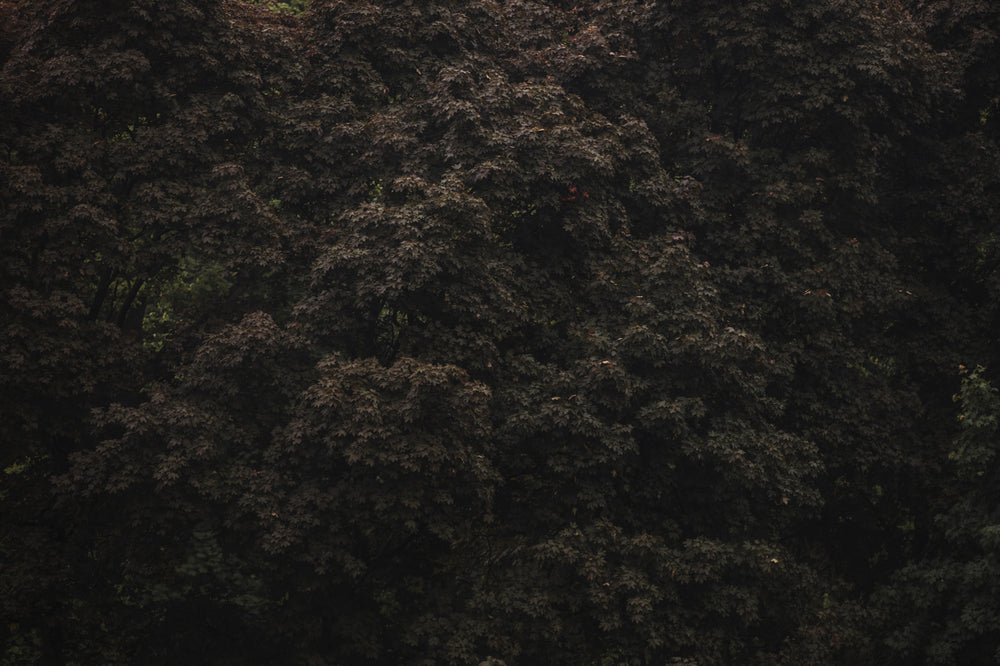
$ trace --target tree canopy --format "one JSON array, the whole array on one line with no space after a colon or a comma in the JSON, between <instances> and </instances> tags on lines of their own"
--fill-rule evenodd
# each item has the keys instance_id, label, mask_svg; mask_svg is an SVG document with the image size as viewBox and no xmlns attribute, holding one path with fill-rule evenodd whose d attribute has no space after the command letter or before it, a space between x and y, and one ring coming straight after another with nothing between
<instances>
[{"instance_id":1,"label":"tree canopy","mask_svg":"<svg viewBox=\"0 0 1000 666\"><path fill-rule=\"evenodd\" d=\"M0 664L489 664L991 664L1000 656L995 475L1000 249L993 223L1000 212L1000 6L976 0L929 1L455 0L115 0L0 3Z\"/></svg>"}]
</instances>

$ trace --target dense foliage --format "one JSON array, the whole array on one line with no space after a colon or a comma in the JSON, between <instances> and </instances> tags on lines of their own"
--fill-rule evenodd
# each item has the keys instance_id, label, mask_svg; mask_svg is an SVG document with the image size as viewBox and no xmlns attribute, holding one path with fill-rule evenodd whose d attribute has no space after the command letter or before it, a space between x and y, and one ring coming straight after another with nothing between
<instances>
[{"instance_id":1,"label":"dense foliage","mask_svg":"<svg viewBox=\"0 0 1000 666\"><path fill-rule=\"evenodd\" d=\"M0 1L0 664L690 664L993 663L1000 658L1000 516L995 491L1000 402L993 384L1000 297L1000 49L1000 5L978 1L456 0L212 0Z\"/></svg>"}]
</instances>

